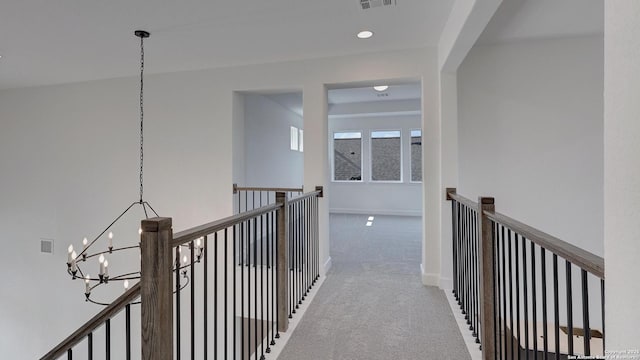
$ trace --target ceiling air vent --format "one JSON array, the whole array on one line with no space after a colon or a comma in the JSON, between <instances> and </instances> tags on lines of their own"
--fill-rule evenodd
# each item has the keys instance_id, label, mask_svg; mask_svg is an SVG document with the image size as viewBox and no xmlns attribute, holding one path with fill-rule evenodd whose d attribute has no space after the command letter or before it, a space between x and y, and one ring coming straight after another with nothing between
<instances>
[{"instance_id":1,"label":"ceiling air vent","mask_svg":"<svg viewBox=\"0 0 640 360\"><path fill-rule=\"evenodd\" d=\"M49 239L41 239L41 253L45 253L52 254L53 252L53 240Z\"/></svg>"},{"instance_id":2,"label":"ceiling air vent","mask_svg":"<svg viewBox=\"0 0 640 360\"><path fill-rule=\"evenodd\" d=\"M359 0L361 6L363 10L367 10L373 8L382 6L386 6L397 5L397 0Z\"/></svg>"}]
</instances>

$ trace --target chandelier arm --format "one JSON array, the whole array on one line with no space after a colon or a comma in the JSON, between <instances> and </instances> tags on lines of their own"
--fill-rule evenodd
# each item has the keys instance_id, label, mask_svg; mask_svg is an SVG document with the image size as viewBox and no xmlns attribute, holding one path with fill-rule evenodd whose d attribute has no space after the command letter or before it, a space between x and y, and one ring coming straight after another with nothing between
<instances>
[{"instance_id":1,"label":"chandelier arm","mask_svg":"<svg viewBox=\"0 0 640 360\"><path fill-rule=\"evenodd\" d=\"M116 281L132 280L136 280L140 279L140 273L138 272L130 272L132 273L122 274L115 277L109 277L108 280L109 282ZM99 277L90 277L88 280L92 281L97 283L90 288L92 289L102 284L107 284L103 281L101 284ZM86 280L88 279L86 278L82 279Z\"/></svg>"},{"instance_id":2,"label":"chandelier arm","mask_svg":"<svg viewBox=\"0 0 640 360\"><path fill-rule=\"evenodd\" d=\"M140 273L139 271L137 272L132 272L124 274L119 275L114 277L110 277L109 280L110 281L118 281L131 280L135 280L140 278Z\"/></svg>"},{"instance_id":3,"label":"chandelier arm","mask_svg":"<svg viewBox=\"0 0 640 360\"><path fill-rule=\"evenodd\" d=\"M146 202L142 202L142 206L144 211L145 217L145 219L149 219L148 213L146 207Z\"/></svg>"},{"instance_id":4,"label":"chandelier arm","mask_svg":"<svg viewBox=\"0 0 640 360\"><path fill-rule=\"evenodd\" d=\"M72 276L72 278L83 278L84 280L84 275L82 271L78 265L77 268L76 273L74 276L73 272L69 266L67 269L67 271L70 276Z\"/></svg>"},{"instance_id":5,"label":"chandelier arm","mask_svg":"<svg viewBox=\"0 0 640 360\"><path fill-rule=\"evenodd\" d=\"M93 295L93 289L105 283L98 283L90 287L91 292L89 294L85 294L86 298L86 301L90 302L94 304L106 306L110 304L107 303L103 303L98 301L93 300L90 295ZM190 283L190 277L188 276L181 277L187 280L186 281L185 283L180 285L179 289L173 291L173 294L175 294L179 291L181 291L187 287ZM134 302L130 302L131 305L138 305L142 302L140 301L136 301ZM109 279L110 282L114 279ZM139 278L134 278L137 279ZM120 279L123 280L125 279Z\"/></svg>"},{"instance_id":6,"label":"chandelier arm","mask_svg":"<svg viewBox=\"0 0 640 360\"><path fill-rule=\"evenodd\" d=\"M107 303L104 303L95 301L91 299L90 295L86 297L86 301L90 302L97 305L107 306L111 304ZM140 303L139 301L138 304Z\"/></svg>"},{"instance_id":7,"label":"chandelier arm","mask_svg":"<svg viewBox=\"0 0 640 360\"><path fill-rule=\"evenodd\" d=\"M183 265L178 267L173 270L174 272L177 271L181 271L181 270L189 268L195 265L195 264L201 262L193 259L188 263L184 264Z\"/></svg>"},{"instance_id":8,"label":"chandelier arm","mask_svg":"<svg viewBox=\"0 0 640 360\"><path fill-rule=\"evenodd\" d=\"M112 221L110 225L106 228L79 253L78 256L79 257L85 253L86 253L89 248L103 235L123 216L135 205L139 203L135 202L134 202L121 213L116 219Z\"/></svg>"},{"instance_id":9,"label":"chandelier arm","mask_svg":"<svg viewBox=\"0 0 640 360\"><path fill-rule=\"evenodd\" d=\"M159 217L158 213L157 213L149 203L145 201L144 203L147 205L156 216L157 217Z\"/></svg>"},{"instance_id":10,"label":"chandelier arm","mask_svg":"<svg viewBox=\"0 0 640 360\"><path fill-rule=\"evenodd\" d=\"M118 248L112 248L112 250L107 250L100 252L88 255L83 259L78 259L77 262L85 262L89 259L100 255L109 254L114 252L138 248L141 246L137 245L133 245L131 246L124 247Z\"/></svg>"}]
</instances>

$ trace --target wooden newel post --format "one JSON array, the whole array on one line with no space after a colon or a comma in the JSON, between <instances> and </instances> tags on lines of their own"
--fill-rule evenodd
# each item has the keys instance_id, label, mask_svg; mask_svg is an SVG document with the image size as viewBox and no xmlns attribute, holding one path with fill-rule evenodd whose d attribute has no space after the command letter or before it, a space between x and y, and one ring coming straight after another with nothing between
<instances>
[{"instance_id":1,"label":"wooden newel post","mask_svg":"<svg viewBox=\"0 0 640 360\"><path fill-rule=\"evenodd\" d=\"M481 245L478 253L481 269L480 274L480 294L481 336L482 356L483 360L494 360L496 348L494 335L495 331L494 309L495 301L494 266L493 236L492 223L483 211L495 211L495 202L493 197L478 197L478 217L479 223L478 228Z\"/></svg>"},{"instance_id":2,"label":"wooden newel post","mask_svg":"<svg viewBox=\"0 0 640 360\"><path fill-rule=\"evenodd\" d=\"M288 221L288 201L286 192L276 192L276 202L283 205L277 211L277 291L278 331L287 332L289 322L288 315L288 257L289 251L288 246L289 240Z\"/></svg>"},{"instance_id":3,"label":"wooden newel post","mask_svg":"<svg viewBox=\"0 0 640 360\"><path fill-rule=\"evenodd\" d=\"M142 220L141 249L141 334L142 360L171 360L173 356L173 300L172 279L173 261L171 248L172 234L172 218L157 218Z\"/></svg>"}]
</instances>

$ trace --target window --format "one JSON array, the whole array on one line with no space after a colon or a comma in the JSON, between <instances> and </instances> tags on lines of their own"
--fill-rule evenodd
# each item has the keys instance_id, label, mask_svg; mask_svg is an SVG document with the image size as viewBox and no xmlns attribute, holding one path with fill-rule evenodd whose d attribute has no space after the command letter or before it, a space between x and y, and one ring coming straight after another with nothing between
<instances>
[{"instance_id":1,"label":"window","mask_svg":"<svg viewBox=\"0 0 640 360\"><path fill-rule=\"evenodd\" d=\"M298 150L299 144L298 133L299 135L298 130L296 127L292 126L290 128L290 149L296 151Z\"/></svg>"},{"instance_id":2,"label":"window","mask_svg":"<svg viewBox=\"0 0 640 360\"><path fill-rule=\"evenodd\" d=\"M421 130L411 130L411 182L422 182L422 137Z\"/></svg>"},{"instance_id":3,"label":"window","mask_svg":"<svg viewBox=\"0 0 640 360\"><path fill-rule=\"evenodd\" d=\"M303 129L299 129L299 149L297 149L301 152L303 152L304 147L303 146Z\"/></svg>"},{"instance_id":4,"label":"window","mask_svg":"<svg viewBox=\"0 0 640 360\"><path fill-rule=\"evenodd\" d=\"M334 181L362 181L362 132L336 132L333 137L334 153Z\"/></svg>"},{"instance_id":5,"label":"window","mask_svg":"<svg viewBox=\"0 0 640 360\"><path fill-rule=\"evenodd\" d=\"M401 181L402 168L401 153L401 133L398 129L391 131L371 131L371 181Z\"/></svg>"}]
</instances>

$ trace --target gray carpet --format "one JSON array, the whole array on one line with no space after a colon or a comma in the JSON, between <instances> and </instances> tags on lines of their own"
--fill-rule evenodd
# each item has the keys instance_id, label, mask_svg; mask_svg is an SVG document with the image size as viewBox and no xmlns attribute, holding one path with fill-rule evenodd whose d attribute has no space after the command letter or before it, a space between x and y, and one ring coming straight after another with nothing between
<instances>
[{"instance_id":1,"label":"gray carpet","mask_svg":"<svg viewBox=\"0 0 640 360\"><path fill-rule=\"evenodd\" d=\"M443 292L437 288L423 286L420 281L421 223L420 218L376 216L372 227L365 227L367 217L360 215L331 215L331 252L333 266L326 279L280 356L278 360L297 360L308 359L329 360L350 359L384 360L393 359L471 359L469 355Z\"/></svg>"}]
</instances>

